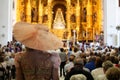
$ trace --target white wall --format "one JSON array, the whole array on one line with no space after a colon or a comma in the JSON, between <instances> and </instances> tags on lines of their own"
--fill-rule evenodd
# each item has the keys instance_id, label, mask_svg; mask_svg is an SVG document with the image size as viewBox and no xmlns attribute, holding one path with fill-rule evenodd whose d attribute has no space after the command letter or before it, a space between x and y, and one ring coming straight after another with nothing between
<instances>
[{"instance_id":1,"label":"white wall","mask_svg":"<svg viewBox=\"0 0 120 80\"><path fill-rule=\"evenodd\" d=\"M12 22L11 17L12 19L12 13L11 15L12 7L12 0L0 0L0 44L5 45L7 42L12 40L12 29L11 31L12 27L11 29L12 25L11 27Z\"/></svg>"},{"instance_id":2,"label":"white wall","mask_svg":"<svg viewBox=\"0 0 120 80\"><path fill-rule=\"evenodd\" d=\"M117 25L120 25L120 8L119 4L118 4L117 11ZM118 0L117 0L117 4L118 2L119 3Z\"/></svg>"},{"instance_id":3,"label":"white wall","mask_svg":"<svg viewBox=\"0 0 120 80\"><path fill-rule=\"evenodd\" d=\"M117 9L117 20L116 18L117 22L116 20L116 26L120 25L120 8L119 4L118 4ZM119 47L120 45L120 31L118 32L117 30L117 43ZM118 0L117 0L117 4L118 2L119 3Z\"/></svg>"},{"instance_id":4,"label":"white wall","mask_svg":"<svg viewBox=\"0 0 120 80\"><path fill-rule=\"evenodd\" d=\"M118 14L118 0L104 0L103 3L104 8L102 9L104 9L103 13L104 17L103 16L104 20L103 26L104 28L104 38L106 39L103 41L109 45L117 46L117 42L118 43L116 39L117 33L116 27L118 19L117 17L119 16L120 18L120 14Z\"/></svg>"},{"instance_id":5,"label":"white wall","mask_svg":"<svg viewBox=\"0 0 120 80\"><path fill-rule=\"evenodd\" d=\"M12 24L14 25L16 22L16 6L17 0L13 0L14 2L14 8L12 10Z\"/></svg>"}]
</instances>

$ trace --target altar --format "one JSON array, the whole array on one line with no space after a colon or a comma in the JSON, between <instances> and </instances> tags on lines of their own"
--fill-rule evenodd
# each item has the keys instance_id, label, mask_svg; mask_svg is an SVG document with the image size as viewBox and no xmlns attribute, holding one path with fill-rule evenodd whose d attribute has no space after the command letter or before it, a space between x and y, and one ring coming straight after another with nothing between
<instances>
[{"instance_id":1,"label":"altar","mask_svg":"<svg viewBox=\"0 0 120 80\"><path fill-rule=\"evenodd\" d=\"M51 32L61 39L64 40L69 40L74 37L73 32L74 31L76 32L77 36L75 37L77 40L78 41L94 41L96 36L94 35L100 35L100 32L103 31L102 22L103 24L103 17L102 12L103 14L102 4L102 0L17 0L16 16L16 20L17 22L22 21L30 23L38 23L42 24L47 25L50 31Z\"/></svg>"}]
</instances>

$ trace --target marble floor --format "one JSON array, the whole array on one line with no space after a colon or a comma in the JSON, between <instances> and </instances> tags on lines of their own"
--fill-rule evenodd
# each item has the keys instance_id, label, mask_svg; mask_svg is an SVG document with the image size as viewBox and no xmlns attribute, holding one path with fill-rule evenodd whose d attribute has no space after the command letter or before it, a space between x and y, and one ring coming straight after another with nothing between
<instances>
[{"instance_id":1,"label":"marble floor","mask_svg":"<svg viewBox=\"0 0 120 80\"><path fill-rule=\"evenodd\" d=\"M60 80L64 80L64 77L60 77Z\"/></svg>"}]
</instances>

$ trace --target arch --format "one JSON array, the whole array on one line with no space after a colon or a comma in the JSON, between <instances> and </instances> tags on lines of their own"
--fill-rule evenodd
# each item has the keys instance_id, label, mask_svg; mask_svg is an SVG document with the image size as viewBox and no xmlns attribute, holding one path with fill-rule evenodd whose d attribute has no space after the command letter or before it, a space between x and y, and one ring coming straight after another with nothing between
<instances>
[{"instance_id":1,"label":"arch","mask_svg":"<svg viewBox=\"0 0 120 80\"><path fill-rule=\"evenodd\" d=\"M55 4L52 9L53 13L53 20L55 17L55 15L58 8L61 8L62 12L64 16L64 19L66 19L66 6L63 5L63 4L57 3L59 4Z\"/></svg>"},{"instance_id":2,"label":"arch","mask_svg":"<svg viewBox=\"0 0 120 80\"><path fill-rule=\"evenodd\" d=\"M58 4L60 4L66 7L67 7L67 2L65 0L61 1L62 0L58 1L60 0L54 0L56 1L53 0L52 3L51 8L52 6L52 10L54 6Z\"/></svg>"}]
</instances>

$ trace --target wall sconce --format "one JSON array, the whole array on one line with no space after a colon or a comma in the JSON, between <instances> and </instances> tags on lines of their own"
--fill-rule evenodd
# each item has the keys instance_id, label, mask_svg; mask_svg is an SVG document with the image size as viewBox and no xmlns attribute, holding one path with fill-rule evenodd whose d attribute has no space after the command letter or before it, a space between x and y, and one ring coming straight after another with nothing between
<instances>
[{"instance_id":1,"label":"wall sconce","mask_svg":"<svg viewBox=\"0 0 120 80\"><path fill-rule=\"evenodd\" d=\"M120 30L120 25L116 26L116 28L119 32Z\"/></svg>"},{"instance_id":2,"label":"wall sconce","mask_svg":"<svg viewBox=\"0 0 120 80\"><path fill-rule=\"evenodd\" d=\"M2 27L3 28L5 28L4 24Z\"/></svg>"}]
</instances>

